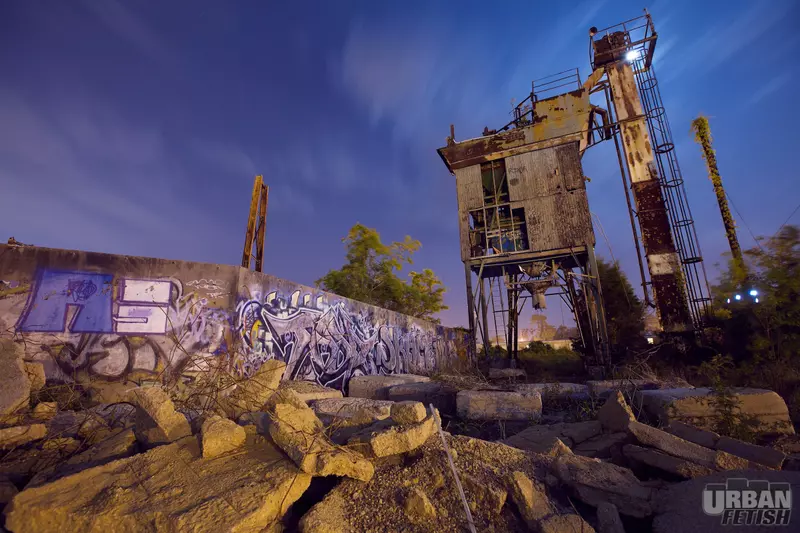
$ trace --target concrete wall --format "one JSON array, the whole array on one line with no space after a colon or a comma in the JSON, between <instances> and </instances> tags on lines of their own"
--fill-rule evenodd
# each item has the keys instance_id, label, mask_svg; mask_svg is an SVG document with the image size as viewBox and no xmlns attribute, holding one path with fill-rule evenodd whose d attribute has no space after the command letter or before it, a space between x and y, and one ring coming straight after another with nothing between
<instances>
[{"instance_id":1,"label":"concrete wall","mask_svg":"<svg viewBox=\"0 0 800 533\"><path fill-rule=\"evenodd\" d=\"M275 357L288 363L286 378L308 380L343 390L352 376L365 374L422 373L468 364L468 339L465 333L239 267L44 248L0 245L0 336L13 337L24 344L27 359L43 362L49 379L84 382L91 380L116 381L178 380L191 381L197 373L223 362L231 371L250 377L264 362Z\"/></svg>"}]
</instances>

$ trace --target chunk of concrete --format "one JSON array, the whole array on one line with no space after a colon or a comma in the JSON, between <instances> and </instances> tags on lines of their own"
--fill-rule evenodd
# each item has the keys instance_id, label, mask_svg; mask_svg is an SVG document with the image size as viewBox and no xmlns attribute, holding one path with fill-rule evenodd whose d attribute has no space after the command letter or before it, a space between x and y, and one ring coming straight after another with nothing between
<instances>
[{"instance_id":1,"label":"chunk of concrete","mask_svg":"<svg viewBox=\"0 0 800 533\"><path fill-rule=\"evenodd\" d=\"M555 509L551 503L547 495L536 487L531 480L525 473L518 471L514 471L506 477L506 484L510 496L526 523L532 531L538 530L538 524L540 520L553 513Z\"/></svg>"},{"instance_id":2,"label":"chunk of concrete","mask_svg":"<svg viewBox=\"0 0 800 533\"><path fill-rule=\"evenodd\" d=\"M435 432L436 426L433 414L429 414L422 422L403 426L391 425L386 425L384 420L351 437L348 442L357 449L362 450L370 456L379 457L385 457L409 452L422 446Z\"/></svg>"},{"instance_id":3,"label":"chunk of concrete","mask_svg":"<svg viewBox=\"0 0 800 533\"><path fill-rule=\"evenodd\" d=\"M617 391L630 395L639 390L655 390L661 388L661 383L653 380L639 379L613 379L609 380L591 380L586 382L590 395L594 397L604 398Z\"/></svg>"},{"instance_id":4,"label":"chunk of concrete","mask_svg":"<svg viewBox=\"0 0 800 533\"><path fill-rule=\"evenodd\" d=\"M276 405L283 403L291 404L299 409L303 409L309 405L294 389L279 387L278 391L267 400L261 409L262 412L269 412L273 410Z\"/></svg>"},{"instance_id":5,"label":"chunk of concrete","mask_svg":"<svg viewBox=\"0 0 800 533\"><path fill-rule=\"evenodd\" d=\"M705 467L716 470L742 468L742 463L730 462L728 457L716 451L703 447L642 423L633 421L628 425L629 433L643 445L655 448L675 457L681 458ZM744 468L748 467L745 461Z\"/></svg>"},{"instance_id":6,"label":"chunk of concrete","mask_svg":"<svg viewBox=\"0 0 800 533\"><path fill-rule=\"evenodd\" d=\"M610 502L617 506L623 514L636 517L645 517L652 513L651 502L652 490L641 483L629 469L620 467L613 464L572 454L565 454L556 458L551 465L551 470L560 481L570 487L573 493L584 502L595 507L602 502Z\"/></svg>"},{"instance_id":7,"label":"chunk of concrete","mask_svg":"<svg viewBox=\"0 0 800 533\"><path fill-rule=\"evenodd\" d=\"M273 394L277 391L286 368L286 363L276 359L270 359L261 365L257 372L251 377L238 383L236 387L224 400L220 402L229 418L234 420L246 412L260 411Z\"/></svg>"},{"instance_id":8,"label":"chunk of concrete","mask_svg":"<svg viewBox=\"0 0 800 533\"><path fill-rule=\"evenodd\" d=\"M519 384L514 387L516 391L524 394L528 394L534 392L538 392L544 402L572 399L579 400L589 398L589 390L588 385L562 382L555 382L551 383L529 383Z\"/></svg>"},{"instance_id":9,"label":"chunk of concrete","mask_svg":"<svg viewBox=\"0 0 800 533\"><path fill-rule=\"evenodd\" d=\"M774 469L780 470L786 457L782 451L767 447L748 443L735 439L724 436L722 436L717 440L716 449Z\"/></svg>"},{"instance_id":10,"label":"chunk of concrete","mask_svg":"<svg viewBox=\"0 0 800 533\"><path fill-rule=\"evenodd\" d=\"M541 417L542 407L541 395L535 393L524 395L517 392L499 391L488 391L470 390L468 391L460 391L457 396L457 411L460 418L471 420L537 420Z\"/></svg>"},{"instance_id":11,"label":"chunk of concrete","mask_svg":"<svg viewBox=\"0 0 800 533\"><path fill-rule=\"evenodd\" d=\"M344 420L353 420L353 423L361 424L368 423L389 418L391 414L391 408L394 402L382 400L375 400L364 398L345 397L337 399L326 399L313 401L308 404L321 420L326 424Z\"/></svg>"},{"instance_id":12,"label":"chunk of concrete","mask_svg":"<svg viewBox=\"0 0 800 533\"><path fill-rule=\"evenodd\" d=\"M342 392L336 389L325 387L314 382L310 381L289 380L285 380L280 383L278 390L289 389L293 390L298 396L302 400L306 402L329 398L343 398Z\"/></svg>"},{"instance_id":13,"label":"chunk of concrete","mask_svg":"<svg viewBox=\"0 0 800 533\"><path fill-rule=\"evenodd\" d=\"M44 388L46 383L46 376L43 364L38 362L24 362L25 369L30 385L31 394L37 392Z\"/></svg>"},{"instance_id":14,"label":"chunk of concrete","mask_svg":"<svg viewBox=\"0 0 800 533\"><path fill-rule=\"evenodd\" d=\"M611 393L597 413L597 418L605 430L612 432L621 432L626 431L628 424L636 419L631 409L626 402L622 393L618 390Z\"/></svg>"},{"instance_id":15,"label":"chunk of concrete","mask_svg":"<svg viewBox=\"0 0 800 533\"><path fill-rule=\"evenodd\" d=\"M395 385L424 382L429 382L431 378L410 374L393 374L391 375L371 375L357 376L350 379L348 386L349 387L348 396L352 397L363 398L378 400L386 400L386 389Z\"/></svg>"},{"instance_id":16,"label":"chunk of concrete","mask_svg":"<svg viewBox=\"0 0 800 533\"><path fill-rule=\"evenodd\" d=\"M348 533L349 531L345 514L344 509L347 502L340 491L334 490L327 494L323 500L315 505L307 512L303 516L299 524L299 529L300 533Z\"/></svg>"},{"instance_id":17,"label":"chunk of concrete","mask_svg":"<svg viewBox=\"0 0 800 533\"><path fill-rule=\"evenodd\" d=\"M523 369L515 368L490 368L489 371L488 376L490 380L507 380L526 379L526 373Z\"/></svg>"},{"instance_id":18,"label":"chunk of concrete","mask_svg":"<svg viewBox=\"0 0 800 533\"><path fill-rule=\"evenodd\" d=\"M28 405L30 398L31 388L23 358L24 354L22 347L18 344L9 339L0 339L0 421L5 417Z\"/></svg>"},{"instance_id":19,"label":"chunk of concrete","mask_svg":"<svg viewBox=\"0 0 800 533\"><path fill-rule=\"evenodd\" d=\"M616 447L620 447L630 438L626 432L619 432L617 433L605 433L587 440L573 447L572 449L574 453L588 457L603 458L608 458L612 456L612 450Z\"/></svg>"},{"instance_id":20,"label":"chunk of concrete","mask_svg":"<svg viewBox=\"0 0 800 533\"><path fill-rule=\"evenodd\" d=\"M560 424L560 435L567 437L572 441L573 445L577 445L590 439L598 435L602 432L602 424L598 421L583 421L585 422L565 423Z\"/></svg>"},{"instance_id":21,"label":"chunk of concrete","mask_svg":"<svg viewBox=\"0 0 800 533\"><path fill-rule=\"evenodd\" d=\"M641 390L634 395L634 403L650 416L664 424L670 424L674 421L681 421L705 429L714 429L714 423L720 414L715 405L713 392L710 388ZM763 389L741 388L734 388L730 390L739 406L733 412L756 423L752 429L763 434L795 434L785 401L775 392Z\"/></svg>"},{"instance_id":22,"label":"chunk of concrete","mask_svg":"<svg viewBox=\"0 0 800 533\"><path fill-rule=\"evenodd\" d=\"M410 490L405 499L404 506L405 513L412 521L420 523L428 523L436 517L436 512L435 508L424 491L417 487Z\"/></svg>"},{"instance_id":23,"label":"chunk of concrete","mask_svg":"<svg viewBox=\"0 0 800 533\"><path fill-rule=\"evenodd\" d=\"M563 424L555 424L553 425L534 425L504 440L504 444L523 450L533 451L537 453L546 454L556 446L556 441L561 440L566 446L573 446L572 440L567 437L563 436L561 431Z\"/></svg>"},{"instance_id":24,"label":"chunk of concrete","mask_svg":"<svg viewBox=\"0 0 800 533\"><path fill-rule=\"evenodd\" d=\"M243 453L204 460L197 438L189 437L149 451L77 473L20 493L6 509L6 527L16 533L39 533L62 532L66 523L74 531L90 532L159 530L204 532L235 531L260 531L283 516L291 505L303 494L310 484L311 476L303 473L265 438L250 432Z\"/></svg>"},{"instance_id":25,"label":"chunk of concrete","mask_svg":"<svg viewBox=\"0 0 800 533\"><path fill-rule=\"evenodd\" d=\"M289 404L277 404L273 411L273 417L269 426L269 433L273 440L298 466L302 471L315 476L337 475L350 477L363 481L369 481L375 472L372 463L359 454L345 448L335 446L323 432L323 425L310 408L301 409Z\"/></svg>"},{"instance_id":26,"label":"chunk of concrete","mask_svg":"<svg viewBox=\"0 0 800 533\"><path fill-rule=\"evenodd\" d=\"M468 474L462 474L461 479L463 488L471 509L473 513L479 508L484 509L490 515L500 514L508 495L506 490L492 483L488 483L480 480Z\"/></svg>"},{"instance_id":27,"label":"chunk of concrete","mask_svg":"<svg viewBox=\"0 0 800 533\"><path fill-rule=\"evenodd\" d=\"M191 428L185 416L175 410L173 403L165 391L159 387L141 387L130 391L130 402L137 406L135 429L136 437L142 445L148 448L172 442L192 434Z\"/></svg>"},{"instance_id":28,"label":"chunk of concrete","mask_svg":"<svg viewBox=\"0 0 800 533\"><path fill-rule=\"evenodd\" d=\"M665 431L683 439L708 448L714 449L720 436L716 433L708 430L697 428L679 421L672 421L669 426L665 428Z\"/></svg>"},{"instance_id":29,"label":"chunk of concrete","mask_svg":"<svg viewBox=\"0 0 800 533\"><path fill-rule=\"evenodd\" d=\"M420 382L395 385L385 390L385 396L387 400L398 402L403 401L415 401L423 403L426 407L432 405L441 412L449 415L455 413L456 409L456 397L458 390L454 387L445 383L437 382Z\"/></svg>"},{"instance_id":30,"label":"chunk of concrete","mask_svg":"<svg viewBox=\"0 0 800 533\"><path fill-rule=\"evenodd\" d=\"M421 422L426 418L427 414L426 408L423 403L415 401L401 401L393 404L391 408L391 418L400 425L413 424Z\"/></svg>"},{"instance_id":31,"label":"chunk of concrete","mask_svg":"<svg viewBox=\"0 0 800 533\"><path fill-rule=\"evenodd\" d=\"M54 418L58 411L58 404L55 402L41 402L35 406L31 413L32 418L41 421L48 421Z\"/></svg>"},{"instance_id":32,"label":"chunk of concrete","mask_svg":"<svg viewBox=\"0 0 800 533\"><path fill-rule=\"evenodd\" d=\"M217 416L211 416L202 423L201 434L202 454L204 458L212 458L235 450L245 443L246 439L246 433L243 427L230 420Z\"/></svg>"},{"instance_id":33,"label":"chunk of concrete","mask_svg":"<svg viewBox=\"0 0 800 533\"><path fill-rule=\"evenodd\" d=\"M607 502L601 502L597 507L597 515L598 533L625 533L624 527L618 510L614 504Z\"/></svg>"},{"instance_id":34,"label":"chunk of concrete","mask_svg":"<svg viewBox=\"0 0 800 533\"><path fill-rule=\"evenodd\" d=\"M639 447L639 446L628 444L623 447L623 454L626 458L639 463L651 466L669 473L680 476L687 479L708 475L715 471L710 468L651 449Z\"/></svg>"},{"instance_id":35,"label":"chunk of concrete","mask_svg":"<svg viewBox=\"0 0 800 533\"><path fill-rule=\"evenodd\" d=\"M559 533L570 532L595 533L595 531L579 514L553 514L540 521L538 529L539 533Z\"/></svg>"},{"instance_id":36,"label":"chunk of concrete","mask_svg":"<svg viewBox=\"0 0 800 533\"><path fill-rule=\"evenodd\" d=\"M43 424L31 424L29 425L16 426L4 428L0 428L0 450L8 450L34 441L43 439L47 433L47 427Z\"/></svg>"}]
</instances>

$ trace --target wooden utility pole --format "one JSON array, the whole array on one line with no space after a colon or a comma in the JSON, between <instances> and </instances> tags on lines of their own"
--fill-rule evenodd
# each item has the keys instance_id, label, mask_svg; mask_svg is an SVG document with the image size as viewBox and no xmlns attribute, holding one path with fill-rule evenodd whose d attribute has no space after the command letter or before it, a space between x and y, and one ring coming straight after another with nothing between
<instances>
[{"instance_id":1,"label":"wooden utility pole","mask_svg":"<svg viewBox=\"0 0 800 533\"><path fill-rule=\"evenodd\" d=\"M268 199L269 187L263 183L263 178L260 174L255 177L252 196L242 260L242 267L254 270L261 273L263 269L264 244L266 219ZM255 255L253 252L254 242L255 244ZM255 265L252 265L254 259Z\"/></svg>"},{"instance_id":2,"label":"wooden utility pole","mask_svg":"<svg viewBox=\"0 0 800 533\"><path fill-rule=\"evenodd\" d=\"M700 116L692 121L696 142L701 145L709 176L713 184L724 226L734 262L737 268L741 269L741 273L745 274L745 268L742 251L737 236L735 222L730 211L717 164L715 152L712 146L712 139L708 119L704 116Z\"/></svg>"}]
</instances>

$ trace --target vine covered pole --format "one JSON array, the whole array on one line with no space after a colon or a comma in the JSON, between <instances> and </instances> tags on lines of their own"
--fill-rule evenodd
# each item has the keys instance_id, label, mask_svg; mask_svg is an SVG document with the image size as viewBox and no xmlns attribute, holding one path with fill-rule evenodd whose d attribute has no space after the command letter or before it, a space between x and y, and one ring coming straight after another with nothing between
<instances>
[{"instance_id":1,"label":"vine covered pole","mask_svg":"<svg viewBox=\"0 0 800 533\"><path fill-rule=\"evenodd\" d=\"M692 121L692 128L695 133L695 141L701 145L709 176L714 188L734 263L740 274L745 275L745 266L741 249L736 232L736 225L728 205L727 198L723 186L717 163L715 151L712 146L712 140L709 123L707 117L701 115Z\"/></svg>"}]
</instances>

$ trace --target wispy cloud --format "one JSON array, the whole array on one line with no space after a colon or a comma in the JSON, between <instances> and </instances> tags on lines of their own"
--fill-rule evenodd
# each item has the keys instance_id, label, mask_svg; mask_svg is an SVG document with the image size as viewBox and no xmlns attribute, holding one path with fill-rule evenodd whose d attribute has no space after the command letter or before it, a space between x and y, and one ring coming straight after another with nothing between
<instances>
[{"instance_id":1,"label":"wispy cloud","mask_svg":"<svg viewBox=\"0 0 800 533\"><path fill-rule=\"evenodd\" d=\"M792 79L793 72L787 71L776 76L764 83L751 97L748 101L748 105L753 105L757 104L767 97L778 91Z\"/></svg>"}]
</instances>

